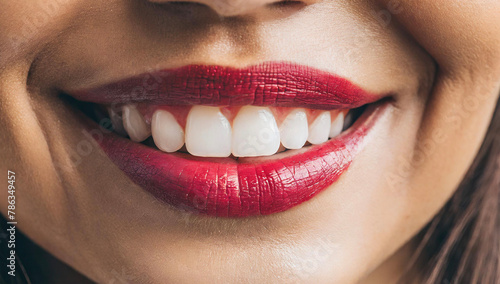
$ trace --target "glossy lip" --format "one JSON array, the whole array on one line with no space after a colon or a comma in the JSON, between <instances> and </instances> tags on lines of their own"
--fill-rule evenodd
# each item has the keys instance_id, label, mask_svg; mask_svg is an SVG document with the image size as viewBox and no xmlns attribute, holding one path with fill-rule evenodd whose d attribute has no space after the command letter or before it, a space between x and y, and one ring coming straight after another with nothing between
<instances>
[{"instance_id":1,"label":"glossy lip","mask_svg":"<svg viewBox=\"0 0 500 284\"><path fill-rule=\"evenodd\" d=\"M323 144L261 158L201 158L181 153L165 153L120 137L114 134L106 134L98 143L111 160L134 182L157 198L177 208L217 217L244 217L270 214L284 211L309 200L335 182L348 168L356 155L362 150L373 127L388 107L386 103L371 104L354 125L340 136ZM222 106L251 105L281 106L326 109L350 109L376 101L383 97L368 93L344 79L316 69L289 63L270 63L244 69L216 66L187 66L179 69L154 72L89 90L68 92L78 100L104 104L118 104L136 102L143 102L151 104L188 105L200 104Z\"/></svg>"}]
</instances>

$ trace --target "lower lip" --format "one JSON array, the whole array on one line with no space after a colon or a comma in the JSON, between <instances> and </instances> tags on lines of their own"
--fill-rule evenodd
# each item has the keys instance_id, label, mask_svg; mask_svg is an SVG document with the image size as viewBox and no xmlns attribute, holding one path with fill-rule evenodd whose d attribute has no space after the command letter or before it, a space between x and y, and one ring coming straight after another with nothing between
<instances>
[{"instance_id":1,"label":"lower lip","mask_svg":"<svg viewBox=\"0 0 500 284\"><path fill-rule=\"evenodd\" d=\"M231 158L200 158L181 153L168 154L118 136L113 134L108 134L98 142L111 160L134 182L157 198L179 209L215 217L245 217L271 214L287 210L309 200L334 183L348 168L357 154L362 150L373 127L387 109L387 104L373 104L366 109L364 113L352 127L340 136L323 144L283 153L269 157L235 160Z\"/></svg>"}]
</instances>

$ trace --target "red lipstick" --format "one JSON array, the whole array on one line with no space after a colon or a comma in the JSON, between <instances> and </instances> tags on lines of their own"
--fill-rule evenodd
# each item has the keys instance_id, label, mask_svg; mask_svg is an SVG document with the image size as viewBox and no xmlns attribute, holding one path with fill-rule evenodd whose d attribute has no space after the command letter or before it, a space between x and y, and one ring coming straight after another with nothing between
<instances>
[{"instance_id":1,"label":"red lipstick","mask_svg":"<svg viewBox=\"0 0 500 284\"><path fill-rule=\"evenodd\" d=\"M182 153L165 153L112 134L105 135L99 143L106 154L131 180L159 199L177 208L217 217L242 217L271 214L284 211L309 200L332 184L345 172L366 143L371 130L387 108L378 103L369 106L353 126L338 137L323 144L261 158L201 158ZM215 66L190 66L145 74L97 88L69 93L78 100L102 104L117 104L137 102L160 105L193 105L232 106L251 105L312 108L317 109L351 109L380 100L381 96L369 93L345 79L320 70L290 63L268 63L243 69Z\"/></svg>"},{"instance_id":2,"label":"red lipstick","mask_svg":"<svg viewBox=\"0 0 500 284\"><path fill-rule=\"evenodd\" d=\"M288 63L269 63L242 69L228 67L191 65L177 69L169 69L147 73L131 78L90 90L70 92L72 96L78 100L104 104L140 102L159 105L191 105L234 106L253 105L287 107L302 107L314 109L344 109L355 108L375 100L378 96L367 92L347 80L323 71L305 66Z\"/></svg>"}]
</instances>

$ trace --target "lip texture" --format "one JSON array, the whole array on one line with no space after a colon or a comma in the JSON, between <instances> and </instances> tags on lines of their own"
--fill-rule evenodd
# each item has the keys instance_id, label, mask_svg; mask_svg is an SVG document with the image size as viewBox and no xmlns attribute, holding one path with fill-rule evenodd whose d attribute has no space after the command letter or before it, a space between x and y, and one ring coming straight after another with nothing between
<instances>
[{"instance_id":1,"label":"lip texture","mask_svg":"<svg viewBox=\"0 0 500 284\"><path fill-rule=\"evenodd\" d=\"M356 155L363 148L372 127L387 107L379 103L369 106L355 124L340 136L323 144L287 152L264 158L248 158L236 160L231 158L200 158L181 153L164 153L147 146L130 141L113 134L106 134L98 142L111 160L134 182L159 199L175 207L211 216L224 217L243 217L270 214L287 210L310 199L333 183L346 171ZM382 97L368 93L344 79L319 70L289 63L271 63L243 69L214 66L189 66L174 70L167 70L151 73L90 90L69 92L78 100L104 104L140 102L170 105L191 105L198 104L228 106L253 104L258 105L298 107L326 109L353 108L376 101Z\"/></svg>"},{"instance_id":2,"label":"lip texture","mask_svg":"<svg viewBox=\"0 0 500 284\"><path fill-rule=\"evenodd\" d=\"M378 99L376 95L368 92L344 79L321 70L291 63L281 63L277 62L258 65L243 69L218 66L189 65L178 69L169 69L145 73L138 76L93 89L69 92L76 100L105 104L117 104L135 102L141 102L160 105L192 105L235 106L252 105L290 107L303 107L315 109L342 109L355 108Z\"/></svg>"}]
</instances>

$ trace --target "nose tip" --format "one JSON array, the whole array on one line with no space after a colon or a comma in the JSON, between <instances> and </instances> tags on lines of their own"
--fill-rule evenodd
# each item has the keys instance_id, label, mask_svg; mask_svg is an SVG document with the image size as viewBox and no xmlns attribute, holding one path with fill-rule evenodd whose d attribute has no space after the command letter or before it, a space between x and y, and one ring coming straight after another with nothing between
<instances>
[{"instance_id":1,"label":"nose tip","mask_svg":"<svg viewBox=\"0 0 500 284\"><path fill-rule=\"evenodd\" d=\"M287 4L297 4L305 1L276 0L187 0L181 2L188 3L196 3L205 5L209 7L213 10L219 15L223 17L229 17L243 15L248 14L260 8L273 5L280 4L286 5ZM159 0L150 0L150 2L161 3L176 2L178 3L182 1Z\"/></svg>"}]
</instances>

